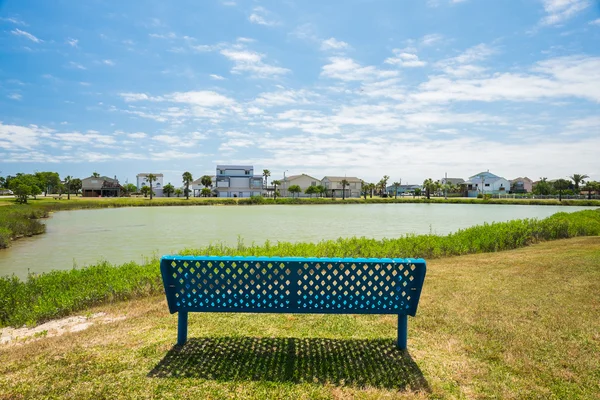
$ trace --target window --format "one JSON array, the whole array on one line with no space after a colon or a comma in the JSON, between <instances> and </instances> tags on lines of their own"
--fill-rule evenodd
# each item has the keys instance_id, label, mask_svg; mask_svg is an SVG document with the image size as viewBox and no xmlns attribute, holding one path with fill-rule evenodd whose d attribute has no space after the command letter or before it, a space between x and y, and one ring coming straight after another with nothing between
<instances>
[{"instance_id":1,"label":"window","mask_svg":"<svg viewBox=\"0 0 600 400\"><path fill-rule=\"evenodd\" d=\"M490 185L491 184L487 183L486 182L485 187L489 187Z\"/></svg>"},{"instance_id":2,"label":"window","mask_svg":"<svg viewBox=\"0 0 600 400\"><path fill-rule=\"evenodd\" d=\"M249 170L245 170L245 175L250 175L250 171Z\"/></svg>"},{"instance_id":3,"label":"window","mask_svg":"<svg viewBox=\"0 0 600 400\"><path fill-rule=\"evenodd\" d=\"M316 186L316 181L311 181L311 186Z\"/></svg>"},{"instance_id":4,"label":"window","mask_svg":"<svg viewBox=\"0 0 600 400\"><path fill-rule=\"evenodd\" d=\"M224 170L219 170L219 174L224 174L225 173Z\"/></svg>"}]
</instances>

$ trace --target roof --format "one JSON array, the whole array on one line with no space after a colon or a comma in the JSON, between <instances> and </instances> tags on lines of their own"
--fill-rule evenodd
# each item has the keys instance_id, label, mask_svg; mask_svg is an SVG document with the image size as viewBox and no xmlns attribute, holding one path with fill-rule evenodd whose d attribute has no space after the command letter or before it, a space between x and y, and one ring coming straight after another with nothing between
<instances>
[{"instance_id":1,"label":"roof","mask_svg":"<svg viewBox=\"0 0 600 400\"><path fill-rule=\"evenodd\" d=\"M447 183L451 183L454 185L464 184L465 182L465 180L461 178L443 178L442 181L444 181Z\"/></svg>"},{"instance_id":2,"label":"roof","mask_svg":"<svg viewBox=\"0 0 600 400\"><path fill-rule=\"evenodd\" d=\"M302 173L303 174L287 176L285 179L288 181L290 181L294 180L303 176L307 177L316 181L319 181L320 183L320 180L316 178L306 174Z\"/></svg>"},{"instance_id":3,"label":"roof","mask_svg":"<svg viewBox=\"0 0 600 400\"><path fill-rule=\"evenodd\" d=\"M163 177L163 174L161 173L140 173L136 175L136 177L147 176L151 174L157 177Z\"/></svg>"},{"instance_id":4,"label":"roof","mask_svg":"<svg viewBox=\"0 0 600 400\"><path fill-rule=\"evenodd\" d=\"M254 169L254 167L250 165L218 165L217 164L216 169Z\"/></svg>"},{"instance_id":5,"label":"roof","mask_svg":"<svg viewBox=\"0 0 600 400\"><path fill-rule=\"evenodd\" d=\"M98 177L94 177L93 176L86 178L82 179L82 189L100 189L105 186L105 183L112 184L118 184L118 180L104 176Z\"/></svg>"},{"instance_id":6,"label":"roof","mask_svg":"<svg viewBox=\"0 0 600 400\"><path fill-rule=\"evenodd\" d=\"M193 181L192 184L199 185L203 184L201 182L202 178L206 175L204 175L199 178ZM213 183L216 181L216 176L214 175L208 175Z\"/></svg>"},{"instance_id":7,"label":"roof","mask_svg":"<svg viewBox=\"0 0 600 400\"><path fill-rule=\"evenodd\" d=\"M471 180L475 178L479 178L479 181L481 178L479 177L483 176L485 180L487 180L493 178L501 178L501 177L489 172L490 171L484 171L469 177L469 180Z\"/></svg>"},{"instance_id":8,"label":"roof","mask_svg":"<svg viewBox=\"0 0 600 400\"><path fill-rule=\"evenodd\" d=\"M517 178L516 178L510 181L512 183L522 181L526 181L533 182L530 178L526 177L519 177Z\"/></svg>"},{"instance_id":9,"label":"roof","mask_svg":"<svg viewBox=\"0 0 600 400\"><path fill-rule=\"evenodd\" d=\"M345 179L346 180L349 182L362 182L362 180L356 177L342 177L330 176L326 176L322 179L324 180L326 179L331 182L340 182Z\"/></svg>"}]
</instances>

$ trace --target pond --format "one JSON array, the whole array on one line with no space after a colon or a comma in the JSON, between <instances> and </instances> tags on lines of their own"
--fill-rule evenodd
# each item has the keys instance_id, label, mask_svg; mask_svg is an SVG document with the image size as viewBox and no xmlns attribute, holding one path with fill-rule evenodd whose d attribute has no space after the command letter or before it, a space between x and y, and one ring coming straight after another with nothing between
<instances>
[{"instance_id":1,"label":"pond","mask_svg":"<svg viewBox=\"0 0 600 400\"><path fill-rule=\"evenodd\" d=\"M15 241L9 249L0 250L0 275L14 274L24 279L29 271L38 273L55 269L68 269L96 263L102 259L112 263L139 262L148 257L176 252L185 247L200 247L213 243L235 244L241 239L245 244L284 241L295 242L300 241L311 242L342 237L394 238L409 233L424 234L431 233L444 235L459 229L490 222L527 218L544 218L558 212L572 212L595 207L579 207L459 204L383 204L359 205L327 205L217 206L148 207L65 211L58 212L46 221L48 233Z\"/></svg>"}]
</instances>

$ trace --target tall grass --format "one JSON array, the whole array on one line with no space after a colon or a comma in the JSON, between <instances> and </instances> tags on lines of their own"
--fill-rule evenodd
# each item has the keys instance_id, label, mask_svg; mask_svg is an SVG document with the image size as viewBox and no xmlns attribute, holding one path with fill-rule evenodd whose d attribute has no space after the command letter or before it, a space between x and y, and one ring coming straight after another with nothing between
<instances>
[{"instance_id":1,"label":"tall grass","mask_svg":"<svg viewBox=\"0 0 600 400\"><path fill-rule=\"evenodd\" d=\"M494 252L522 247L536 242L581 236L600 236L600 209L568 213L559 213L542 220L528 219L471 227L446 236L426 235L407 235L399 238L378 240L366 238L353 238L322 241L317 243L293 243L281 242L247 246L240 242L237 246L213 245L198 249L185 249L181 254L211 255L337 257L421 257L427 259L475 253ZM151 260L144 264L129 263L119 266L113 266L105 262L85 268L30 275L26 281L21 281L14 276L0 278L0 326L31 324L58 317L101 303L143 296L162 292L158 260Z\"/></svg>"},{"instance_id":2,"label":"tall grass","mask_svg":"<svg viewBox=\"0 0 600 400\"><path fill-rule=\"evenodd\" d=\"M38 219L48 217L48 210L41 208L32 208L25 205L19 206L14 206L8 206L0 207L0 249L4 248L9 246L11 240L25 236L30 236L45 232L45 225Z\"/></svg>"}]
</instances>

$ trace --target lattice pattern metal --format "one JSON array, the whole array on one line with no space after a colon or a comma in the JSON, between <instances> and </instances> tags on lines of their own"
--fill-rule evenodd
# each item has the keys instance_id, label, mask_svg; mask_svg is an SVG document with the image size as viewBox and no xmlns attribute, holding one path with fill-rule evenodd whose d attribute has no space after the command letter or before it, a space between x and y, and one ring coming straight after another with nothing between
<instances>
[{"instance_id":1,"label":"lattice pattern metal","mask_svg":"<svg viewBox=\"0 0 600 400\"><path fill-rule=\"evenodd\" d=\"M294 258L174 256L164 256L161 261L161 271L171 313L185 311L260 312L401 314L415 315L425 273L425 261L420 259L352 259Z\"/></svg>"}]
</instances>

